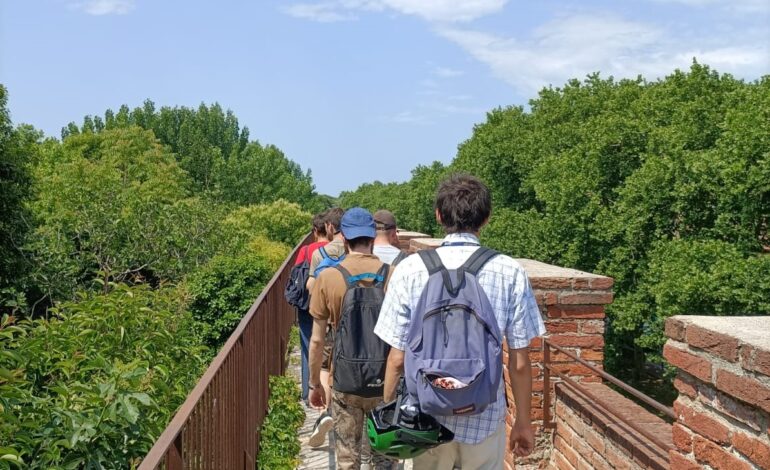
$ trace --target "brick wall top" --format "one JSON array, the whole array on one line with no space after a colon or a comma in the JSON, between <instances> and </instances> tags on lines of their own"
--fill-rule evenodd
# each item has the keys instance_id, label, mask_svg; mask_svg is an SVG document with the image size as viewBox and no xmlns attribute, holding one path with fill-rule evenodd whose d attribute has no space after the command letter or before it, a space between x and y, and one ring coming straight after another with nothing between
<instances>
[{"instance_id":1,"label":"brick wall top","mask_svg":"<svg viewBox=\"0 0 770 470\"><path fill-rule=\"evenodd\" d=\"M525 270L534 289L564 289L587 290L610 290L615 280L611 278L595 274L548 264L534 260L517 258L516 260ZM443 239L433 238L415 238L410 241L410 251L414 252L419 250L439 247ZM607 301L598 302L594 301L584 302L591 304L606 304L611 302L611 297L607 297Z\"/></svg>"},{"instance_id":2,"label":"brick wall top","mask_svg":"<svg viewBox=\"0 0 770 470\"><path fill-rule=\"evenodd\" d=\"M770 377L770 320L770 316L717 317L711 316L675 316L667 319L665 331L668 337L673 341L685 343L696 351L700 351L704 354L718 357L733 368L738 368ZM708 381L708 372L704 363L703 370L700 374L702 380Z\"/></svg>"},{"instance_id":3,"label":"brick wall top","mask_svg":"<svg viewBox=\"0 0 770 470\"><path fill-rule=\"evenodd\" d=\"M410 231L402 230L398 230L399 244L399 248L403 250L408 250L412 239L429 237L429 235L419 232Z\"/></svg>"}]
</instances>

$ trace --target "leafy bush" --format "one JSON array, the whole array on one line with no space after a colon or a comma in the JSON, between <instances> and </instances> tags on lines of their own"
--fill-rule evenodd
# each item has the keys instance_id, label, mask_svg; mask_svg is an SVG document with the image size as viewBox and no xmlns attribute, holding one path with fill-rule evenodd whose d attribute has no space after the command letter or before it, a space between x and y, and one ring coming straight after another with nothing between
<instances>
[{"instance_id":1,"label":"leafy bush","mask_svg":"<svg viewBox=\"0 0 770 470\"><path fill-rule=\"evenodd\" d=\"M230 239L230 245L234 247L241 246L259 235L265 236L271 240L281 242L293 247L310 231L312 214L303 210L298 204L288 202L284 200L279 200L268 204L255 205L239 208L230 213L223 221L223 228Z\"/></svg>"},{"instance_id":2,"label":"leafy bush","mask_svg":"<svg viewBox=\"0 0 770 470\"><path fill-rule=\"evenodd\" d=\"M205 266L190 276L187 286L192 299L190 310L194 318L198 323L201 337L214 353L219 350L273 275L277 267L289 253L288 247L261 239L256 239L244 250L236 253L216 256Z\"/></svg>"},{"instance_id":3,"label":"leafy bush","mask_svg":"<svg viewBox=\"0 0 770 470\"><path fill-rule=\"evenodd\" d=\"M205 366L202 356L205 351L197 338L191 316L185 312L185 300L173 289L152 290L145 286L113 285L109 294L79 294L79 302L66 302L50 310L50 319L24 320L16 324L7 316L0 325L0 440L0 446L11 449L32 468L75 468L132 467L144 456L166 425L175 409L180 405Z\"/></svg>"},{"instance_id":4,"label":"leafy bush","mask_svg":"<svg viewBox=\"0 0 770 470\"><path fill-rule=\"evenodd\" d=\"M292 377L272 376L270 380L270 396L268 404L268 414L262 427L257 467L265 469L288 470L296 468L299 463L300 442L298 436L298 430L303 424L305 417L305 412L300 402L301 390Z\"/></svg>"},{"instance_id":5,"label":"leafy bush","mask_svg":"<svg viewBox=\"0 0 770 470\"><path fill-rule=\"evenodd\" d=\"M160 145L151 132L132 127L93 134L88 133L70 137L61 144L49 145L36 171L38 197L30 204L39 224L30 240L29 250L33 252L38 265L37 280L43 291L55 298L71 298L74 290L90 285L89 281L97 275L106 281L127 282L139 279L160 280L177 280L212 256L218 248L217 242L220 238L216 232L222 212L198 199L189 197L190 178L177 164L173 155Z\"/></svg>"}]
</instances>

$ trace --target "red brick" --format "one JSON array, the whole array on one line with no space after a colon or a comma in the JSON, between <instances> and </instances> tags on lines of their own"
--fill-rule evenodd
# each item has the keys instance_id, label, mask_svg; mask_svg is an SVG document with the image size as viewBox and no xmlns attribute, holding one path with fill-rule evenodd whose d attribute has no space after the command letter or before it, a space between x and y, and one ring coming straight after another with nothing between
<instances>
[{"instance_id":1,"label":"red brick","mask_svg":"<svg viewBox=\"0 0 770 470\"><path fill-rule=\"evenodd\" d=\"M575 468L567 459L562 453L558 451L553 451L553 459L556 464L556 468L559 470L575 470Z\"/></svg>"},{"instance_id":2,"label":"red brick","mask_svg":"<svg viewBox=\"0 0 770 470\"><path fill-rule=\"evenodd\" d=\"M604 338L601 336L596 336L592 335L588 336L568 335L557 335L549 338L549 342L563 347L565 346L583 348L589 348L594 349L603 348L604 344Z\"/></svg>"},{"instance_id":3,"label":"red brick","mask_svg":"<svg viewBox=\"0 0 770 470\"><path fill-rule=\"evenodd\" d=\"M592 361L603 362L604 357L604 353L602 349L597 350L585 349L580 349L580 358L588 361Z\"/></svg>"},{"instance_id":4,"label":"red brick","mask_svg":"<svg viewBox=\"0 0 770 470\"><path fill-rule=\"evenodd\" d=\"M577 333L578 329L578 323L573 320L558 320L560 321L547 320L545 324L547 332L552 334L557 333Z\"/></svg>"},{"instance_id":5,"label":"red brick","mask_svg":"<svg viewBox=\"0 0 770 470\"><path fill-rule=\"evenodd\" d=\"M599 470L614 470L609 464L602 456L599 452L594 452L592 455L591 463L594 469Z\"/></svg>"},{"instance_id":6,"label":"red brick","mask_svg":"<svg viewBox=\"0 0 770 470\"><path fill-rule=\"evenodd\" d=\"M568 289L572 287L573 283L573 277L558 277L536 278L530 278L531 285L533 289Z\"/></svg>"},{"instance_id":7,"label":"red brick","mask_svg":"<svg viewBox=\"0 0 770 470\"><path fill-rule=\"evenodd\" d=\"M602 378L598 376L588 376L584 377L579 377L577 381L581 383L600 383L602 382Z\"/></svg>"},{"instance_id":8,"label":"red brick","mask_svg":"<svg viewBox=\"0 0 770 470\"><path fill-rule=\"evenodd\" d=\"M601 319L605 318L604 305L563 305L559 306L554 305L547 307L547 318L562 318L566 317L580 319Z\"/></svg>"},{"instance_id":9,"label":"red brick","mask_svg":"<svg viewBox=\"0 0 770 470\"><path fill-rule=\"evenodd\" d=\"M588 334L603 334L605 329L603 321L585 321L580 324L580 329L581 333Z\"/></svg>"},{"instance_id":10,"label":"red brick","mask_svg":"<svg viewBox=\"0 0 770 470\"><path fill-rule=\"evenodd\" d=\"M696 398L698 393L697 389L694 383L689 379L683 378L679 376L674 379L674 385L678 392L691 398Z\"/></svg>"},{"instance_id":11,"label":"red brick","mask_svg":"<svg viewBox=\"0 0 770 470\"><path fill-rule=\"evenodd\" d=\"M739 376L728 371L721 369L717 371L717 379L716 384L717 388L732 396L745 402L758 407L766 412L770 412L770 388L754 379L746 376Z\"/></svg>"},{"instance_id":12,"label":"red brick","mask_svg":"<svg viewBox=\"0 0 770 470\"><path fill-rule=\"evenodd\" d=\"M614 283L614 279L609 277L601 277L599 278L590 278L590 284L591 288L599 290L602 289L609 289L613 287Z\"/></svg>"},{"instance_id":13,"label":"red brick","mask_svg":"<svg viewBox=\"0 0 770 470\"><path fill-rule=\"evenodd\" d=\"M683 349L671 345L671 343L666 343L664 347L663 354L664 358L672 365L706 382L711 382L712 370L711 362L705 359L695 355Z\"/></svg>"},{"instance_id":14,"label":"red brick","mask_svg":"<svg viewBox=\"0 0 770 470\"><path fill-rule=\"evenodd\" d=\"M577 465L578 455L565 440L561 436L557 434L554 439L554 446L565 458L574 468Z\"/></svg>"},{"instance_id":15,"label":"red brick","mask_svg":"<svg viewBox=\"0 0 770 470\"><path fill-rule=\"evenodd\" d=\"M532 385L532 391L537 392L542 392L543 390L543 380L533 380Z\"/></svg>"},{"instance_id":16,"label":"red brick","mask_svg":"<svg viewBox=\"0 0 770 470\"><path fill-rule=\"evenodd\" d=\"M587 367L581 364L577 363L562 363L558 364L554 364L552 365L554 369L570 377L579 376L585 376L596 375L596 373ZM596 366L601 369L601 364Z\"/></svg>"},{"instance_id":17,"label":"red brick","mask_svg":"<svg viewBox=\"0 0 770 470\"><path fill-rule=\"evenodd\" d=\"M631 468L631 458L630 456L620 452L613 446L606 446L604 454L605 458L612 468L619 470L627 470Z\"/></svg>"},{"instance_id":18,"label":"red brick","mask_svg":"<svg viewBox=\"0 0 770 470\"><path fill-rule=\"evenodd\" d=\"M685 337L686 342L691 346L709 351L729 361L734 362L738 359L739 345L738 339L724 334L715 332L693 324L688 326L686 330Z\"/></svg>"},{"instance_id":19,"label":"red brick","mask_svg":"<svg viewBox=\"0 0 770 470\"><path fill-rule=\"evenodd\" d=\"M613 299L613 293L609 291L597 291L593 292L566 292L559 295L558 302L561 305L598 305L596 304L604 305L612 303Z\"/></svg>"},{"instance_id":20,"label":"red brick","mask_svg":"<svg viewBox=\"0 0 770 470\"><path fill-rule=\"evenodd\" d=\"M688 429L677 423L673 423L672 432L673 442L676 448L680 450L684 454L689 454L692 450L692 435Z\"/></svg>"},{"instance_id":21,"label":"red brick","mask_svg":"<svg viewBox=\"0 0 770 470\"><path fill-rule=\"evenodd\" d=\"M707 463L716 470L750 470L751 466L747 462L732 454L724 448L695 434L693 441L694 454L697 461Z\"/></svg>"},{"instance_id":22,"label":"red brick","mask_svg":"<svg viewBox=\"0 0 770 470\"><path fill-rule=\"evenodd\" d=\"M529 347L530 349L534 349L541 348L542 346L542 337L536 337L531 340Z\"/></svg>"},{"instance_id":23,"label":"red brick","mask_svg":"<svg viewBox=\"0 0 770 470\"><path fill-rule=\"evenodd\" d=\"M701 470L702 466L687 458L683 456L676 451L672 449L669 454L670 460L670 470Z\"/></svg>"},{"instance_id":24,"label":"red brick","mask_svg":"<svg viewBox=\"0 0 770 470\"><path fill-rule=\"evenodd\" d=\"M729 429L723 424L707 414L696 410L686 405L679 400L674 403L674 410L677 416L677 422L685 425L694 432L706 437L719 444L727 444L729 441Z\"/></svg>"},{"instance_id":25,"label":"red brick","mask_svg":"<svg viewBox=\"0 0 770 470\"><path fill-rule=\"evenodd\" d=\"M603 454L605 449L605 443L604 438L600 431L593 427L587 427L584 433L584 438L588 444L601 454Z\"/></svg>"},{"instance_id":26,"label":"red brick","mask_svg":"<svg viewBox=\"0 0 770 470\"><path fill-rule=\"evenodd\" d=\"M587 277L582 278L574 278L572 284L572 288L576 290L586 290L590 289L591 285L591 279ZM599 289L601 288L596 288Z\"/></svg>"},{"instance_id":27,"label":"red brick","mask_svg":"<svg viewBox=\"0 0 770 470\"><path fill-rule=\"evenodd\" d=\"M770 377L770 352L756 349L749 345L744 345L741 351L742 361L742 365L745 369L757 372Z\"/></svg>"},{"instance_id":28,"label":"red brick","mask_svg":"<svg viewBox=\"0 0 770 470\"><path fill-rule=\"evenodd\" d=\"M574 359L563 352L552 349L550 353L550 360L552 363L565 362L574 362ZM577 357L580 357L580 353L577 351L581 351L580 349L570 348L566 348L568 352L569 352Z\"/></svg>"},{"instance_id":29,"label":"red brick","mask_svg":"<svg viewBox=\"0 0 770 470\"><path fill-rule=\"evenodd\" d=\"M535 297L537 304L541 306L546 305L544 306L556 305L558 301L558 296L556 292L552 291L539 291L535 290Z\"/></svg>"},{"instance_id":30,"label":"red brick","mask_svg":"<svg viewBox=\"0 0 770 470\"><path fill-rule=\"evenodd\" d=\"M734 434L732 442L736 450L737 450L744 455L752 462L764 470L770 470L770 445L766 442L760 440L739 432Z\"/></svg>"},{"instance_id":31,"label":"red brick","mask_svg":"<svg viewBox=\"0 0 770 470\"><path fill-rule=\"evenodd\" d=\"M684 341L686 325L684 321L672 317L667 319L665 323L665 333L668 337L677 341Z\"/></svg>"}]
</instances>

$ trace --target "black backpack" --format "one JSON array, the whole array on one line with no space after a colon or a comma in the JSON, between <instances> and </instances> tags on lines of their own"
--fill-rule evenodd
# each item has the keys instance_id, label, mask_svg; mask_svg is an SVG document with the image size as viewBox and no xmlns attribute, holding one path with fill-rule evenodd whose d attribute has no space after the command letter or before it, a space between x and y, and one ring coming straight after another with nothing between
<instances>
[{"instance_id":1,"label":"black backpack","mask_svg":"<svg viewBox=\"0 0 770 470\"><path fill-rule=\"evenodd\" d=\"M373 333L378 319L380 308L384 299L384 285L388 275L389 265L384 263L377 273L365 273L353 276L342 266L336 266L345 280L347 287L342 304L340 319L334 337L333 364L333 376L334 390L367 398L383 396L383 392L385 368L390 346ZM358 283L365 279L373 279L373 283L369 288Z\"/></svg>"},{"instance_id":2,"label":"black backpack","mask_svg":"<svg viewBox=\"0 0 770 470\"><path fill-rule=\"evenodd\" d=\"M303 311L307 311L309 307L309 293L306 286L309 275L309 261L306 256L305 261L292 267L284 294L286 301L291 305ZM307 245L303 249L307 251Z\"/></svg>"}]
</instances>

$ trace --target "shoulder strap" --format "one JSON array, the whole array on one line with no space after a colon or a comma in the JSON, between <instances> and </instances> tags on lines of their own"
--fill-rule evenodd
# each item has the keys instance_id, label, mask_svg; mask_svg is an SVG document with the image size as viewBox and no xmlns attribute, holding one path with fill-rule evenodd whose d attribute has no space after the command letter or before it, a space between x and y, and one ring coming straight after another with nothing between
<instances>
[{"instance_id":1,"label":"shoulder strap","mask_svg":"<svg viewBox=\"0 0 770 470\"><path fill-rule=\"evenodd\" d=\"M444 266L435 250L431 249L421 250L417 252L420 257L431 275L442 270L445 270Z\"/></svg>"},{"instance_id":2,"label":"shoulder strap","mask_svg":"<svg viewBox=\"0 0 770 470\"><path fill-rule=\"evenodd\" d=\"M498 252L486 247L479 247L466 261L461 268L464 271L476 276L478 273L488 261L499 254Z\"/></svg>"},{"instance_id":3,"label":"shoulder strap","mask_svg":"<svg viewBox=\"0 0 770 470\"><path fill-rule=\"evenodd\" d=\"M389 269L390 269L390 265L384 262L381 267L377 273L378 278L376 280L374 284L375 287L383 287L388 277Z\"/></svg>"},{"instance_id":4,"label":"shoulder strap","mask_svg":"<svg viewBox=\"0 0 770 470\"><path fill-rule=\"evenodd\" d=\"M329 257L329 256L323 246L322 246L318 248L319 252L321 253L322 259L328 259Z\"/></svg>"},{"instance_id":5,"label":"shoulder strap","mask_svg":"<svg viewBox=\"0 0 770 470\"><path fill-rule=\"evenodd\" d=\"M404 251L401 251L397 256L390 264L393 267L397 266L397 265L407 257L410 254Z\"/></svg>"}]
</instances>

